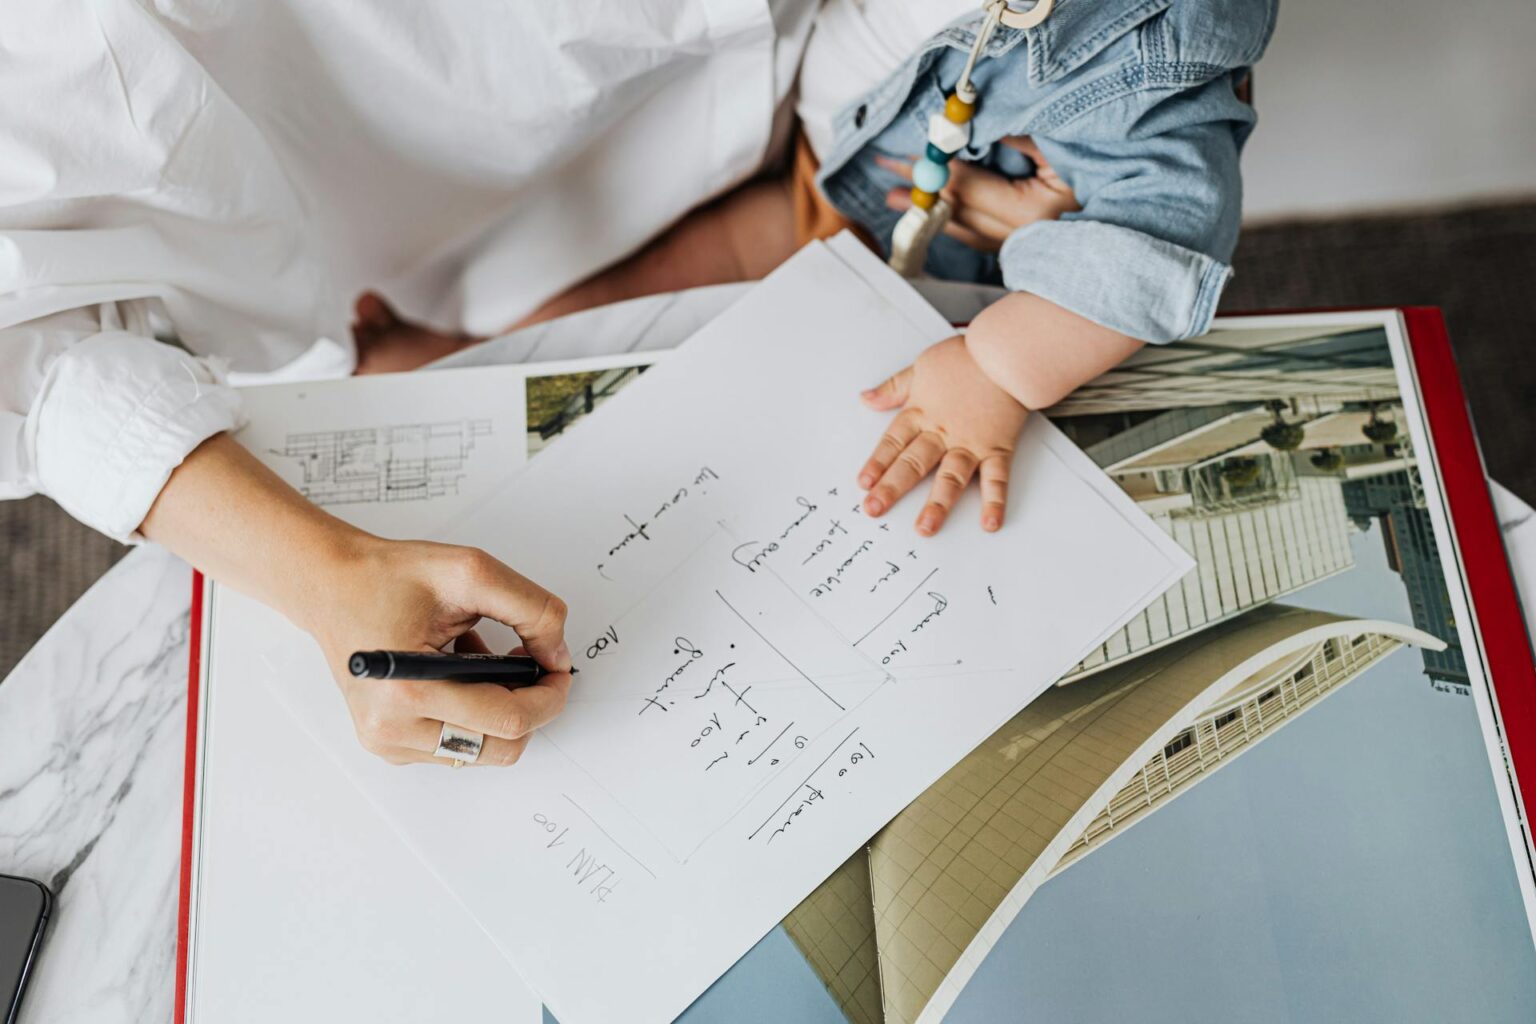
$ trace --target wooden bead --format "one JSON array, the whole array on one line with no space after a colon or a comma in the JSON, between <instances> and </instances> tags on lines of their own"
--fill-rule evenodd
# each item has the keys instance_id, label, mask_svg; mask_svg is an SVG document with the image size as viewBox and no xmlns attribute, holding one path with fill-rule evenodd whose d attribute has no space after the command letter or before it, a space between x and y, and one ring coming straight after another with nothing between
<instances>
[{"instance_id":1,"label":"wooden bead","mask_svg":"<svg viewBox=\"0 0 1536 1024\"><path fill-rule=\"evenodd\" d=\"M937 194L917 188L913 188L910 192L910 196L913 204L916 208L927 210L932 208L937 198Z\"/></svg>"},{"instance_id":2,"label":"wooden bead","mask_svg":"<svg viewBox=\"0 0 1536 1024\"><path fill-rule=\"evenodd\" d=\"M955 94L951 94L946 101L944 113L946 118L950 121L957 124L966 124L974 117L975 105L967 102Z\"/></svg>"}]
</instances>

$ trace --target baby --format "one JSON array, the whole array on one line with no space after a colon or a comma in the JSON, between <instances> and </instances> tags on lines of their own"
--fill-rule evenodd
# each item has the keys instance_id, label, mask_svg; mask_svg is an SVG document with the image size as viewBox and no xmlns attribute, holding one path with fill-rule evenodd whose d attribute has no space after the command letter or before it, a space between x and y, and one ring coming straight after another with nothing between
<instances>
[{"instance_id":1,"label":"baby","mask_svg":"<svg viewBox=\"0 0 1536 1024\"><path fill-rule=\"evenodd\" d=\"M699 211L639 254L550 302L537 318L652 291L761 276L805 242L848 227L886 256L897 238L898 257L937 277L1004 284L1010 293L977 316L965 335L944 340L862 398L873 409L899 411L858 476L867 513L878 517L932 473L935 481L915 523L919 534L935 533L974 476L981 482L983 530L997 530L1004 519L1010 454L1030 410L1047 408L1142 347L1205 333L1231 269L1242 204L1238 155L1255 119L1244 95L1249 68L1261 56L1273 28L1277 0L1036 0L1035 5L969 0L826 0L818 15L801 70L798 112L803 128L789 181L753 184ZM908 246L914 224L897 227L912 205L950 218L928 248Z\"/></svg>"},{"instance_id":2,"label":"baby","mask_svg":"<svg viewBox=\"0 0 1536 1024\"><path fill-rule=\"evenodd\" d=\"M914 202L932 207L935 186L955 214L926 254L925 271L941 278L1002 282L1012 292L977 316L964 337L949 338L863 397L874 409L900 410L860 475L867 513L878 516L930 474L936 475L916 526L923 535L937 531L973 475L981 478L983 530L997 530L1005 513L1008 458L1028 410L1047 408L1142 347L1205 332L1228 276L1242 207L1238 155L1255 119L1239 88L1268 41L1275 14L1274 0L1055 0L1021 13L1029 28L1009 27L1021 15L1009 9L976 56L970 52L987 15L964 1L829 0L819 16L802 66L799 110L804 130L794 194L802 232L823 232L845 220L888 252L902 212ZM815 192L805 186L813 157Z\"/></svg>"}]
</instances>

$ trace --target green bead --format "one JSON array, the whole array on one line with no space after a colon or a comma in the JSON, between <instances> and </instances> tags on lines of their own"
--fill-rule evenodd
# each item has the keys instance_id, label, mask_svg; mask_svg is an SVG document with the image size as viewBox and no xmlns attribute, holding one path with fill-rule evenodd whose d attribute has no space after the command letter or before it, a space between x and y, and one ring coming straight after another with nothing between
<instances>
[{"instance_id":1,"label":"green bead","mask_svg":"<svg viewBox=\"0 0 1536 1024\"><path fill-rule=\"evenodd\" d=\"M953 154L947 153L935 145L930 141L926 146L925 156L929 160L939 164L945 164L952 158Z\"/></svg>"}]
</instances>

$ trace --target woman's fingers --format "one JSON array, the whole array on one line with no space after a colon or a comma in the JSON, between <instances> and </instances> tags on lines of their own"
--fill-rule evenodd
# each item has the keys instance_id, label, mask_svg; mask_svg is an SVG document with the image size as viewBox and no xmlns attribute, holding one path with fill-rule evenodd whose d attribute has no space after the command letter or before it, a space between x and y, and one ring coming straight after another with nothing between
<instances>
[{"instance_id":1,"label":"woman's fingers","mask_svg":"<svg viewBox=\"0 0 1536 1024\"><path fill-rule=\"evenodd\" d=\"M1049 165L1032 136L1025 136L1006 136L999 140L1000 143L1009 147L1030 158L1037 168L1048 167Z\"/></svg>"},{"instance_id":2,"label":"woman's fingers","mask_svg":"<svg viewBox=\"0 0 1536 1024\"><path fill-rule=\"evenodd\" d=\"M904 411L893 420L858 475L858 485L865 490L871 489L881 478L894 461L919 433L918 417L909 411Z\"/></svg>"},{"instance_id":3,"label":"woman's fingers","mask_svg":"<svg viewBox=\"0 0 1536 1024\"><path fill-rule=\"evenodd\" d=\"M1009 219L1016 200L1013 181L993 171L970 164L955 162L951 167L951 178L944 191L947 196L953 196L952 204L958 207L969 207L1005 221Z\"/></svg>"},{"instance_id":4,"label":"woman's fingers","mask_svg":"<svg viewBox=\"0 0 1536 1024\"><path fill-rule=\"evenodd\" d=\"M434 757L444 722L485 736L477 764L509 765L518 761L532 732L555 718L566 704L572 676L563 673L546 676L536 684L514 690L492 683L467 684L437 680L392 680L364 681L382 689L370 703L373 712L358 720L358 735L366 749L394 763L451 763L452 759Z\"/></svg>"},{"instance_id":5,"label":"woman's fingers","mask_svg":"<svg viewBox=\"0 0 1536 1024\"><path fill-rule=\"evenodd\" d=\"M1071 195L1071 190L1066 184L1030 136L1014 136L1001 139L1001 143L1014 149L1029 158L1035 166L1034 179L1038 180ZM1074 198L1073 209L1077 208Z\"/></svg>"},{"instance_id":6,"label":"woman's fingers","mask_svg":"<svg viewBox=\"0 0 1536 1024\"><path fill-rule=\"evenodd\" d=\"M971 231L987 240L992 249L999 249L1010 233L1020 225L992 211L961 202L954 205L951 223Z\"/></svg>"},{"instance_id":7,"label":"woman's fingers","mask_svg":"<svg viewBox=\"0 0 1536 1024\"><path fill-rule=\"evenodd\" d=\"M471 629L456 638L453 645L455 653L491 654L491 650L475 629Z\"/></svg>"},{"instance_id":8,"label":"woman's fingers","mask_svg":"<svg viewBox=\"0 0 1536 1024\"><path fill-rule=\"evenodd\" d=\"M1026 207L1035 215L1036 220L1057 219L1064 214L1081 210L1073 192L1059 181L1036 177L1019 182Z\"/></svg>"},{"instance_id":9,"label":"woman's fingers","mask_svg":"<svg viewBox=\"0 0 1536 1024\"><path fill-rule=\"evenodd\" d=\"M425 763L432 762L450 765L454 759L433 756L441 736L442 721L421 719L411 726L409 741L391 753L401 758L400 763ZM515 764L525 752L530 736L526 735L513 739L485 735L479 757L468 765L505 767ZM461 728L469 728L455 722L449 723Z\"/></svg>"},{"instance_id":10,"label":"woman's fingers","mask_svg":"<svg viewBox=\"0 0 1536 1024\"><path fill-rule=\"evenodd\" d=\"M916 527L919 534L929 537L941 528L949 513L975 473L978 465L978 460L971 452L956 448L945 453L939 464L927 503L918 516Z\"/></svg>"},{"instance_id":11,"label":"woman's fingers","mask_svg":"<svg viewBox=\"0 0 1536 1024\"><path fill-rule=\"evenodd\" d=\"M873 159L877 166L905 180L910 182L912 178L912 164L915 159L905 161L883 156L877 156Z\"/></svg>"},{"instance_id":12,"label":"woman's fingers","mask_svg":"<svg viewBox=\"0 0 1536 1024\"><path fill-rule=\"evenodd\" d=\"M533 685L510 689L494 683L462 683L438 681L411 681L412 685L400 687L401 706L409 706L419 717L453 724L462 728L506 739L521 738L553 720L565 706L572 680L570 674L558 673L545 676Z\"/></svg>"},{"instance_id":13,"label":"woman's fingers","mask_svg":"<svg viewBox=\"0 0 1536 1024\"><path fill-rule=\"evenodd\" d=\"M999 454L983 459L979 464L980 485L983 504L981 516L981 527L989 533L1001 529L1006 509L1008 485L1011 456Z\"/></svg>"},{"instance_id":14,"label":"woman's fingers","mask_svg":"<svg viewBox=\"0 0 1536 1024\"><path fill-rule=\"evenodd\" d=\"M867 514L877 517L882 515L938 465L944 454L944 442L938 434L932 431L923 431L915 436L898 454L866 497L863 506Z\"/></svg>"},{"instance_id":15,"label":"woman's fingers","mask_svg":"<svg viewBox=\"0 0 1536 1024\"><path fill-rule=\"evenodd\" d=\"M983 251L997 251L1015 229L1034 222L1055 219L1081 208L1070 188L1058 177L1030 137L1009 137L1000 141L1028 156L1036 165L1036 175L1015 179L976 165L957 161L950 163L950 180L942 192L953 212L944 232L967 246ZM912 206L909 188L889 189L885 204L891 209L903 213ZM884 156L875 158L876 164L906 181L911 180L911 164Z\"/></svg>"},{"instance_id":16,"label":"woman's fingers","mask_svg":"<svg viewBox=\"0 0 1536 1024\"><path fill-rule=\"evenodd\" d=\"M973 226L979 220L973 211L963 204L956 203L952 197L948 197L951 213L944 232L963 245L986 252L995 252L1002 247L1012 229L1006 224L993 218L985 218L986 230L979 230ZM896 212L903 213L912 208L912 194L905 189L892 189L885 193L885 205Z\"/></svg>"},{"instance_id":17,"label":"woman's fingers","mask_svg":"<svg viewBox=\"0 0 1536 1024\"><path fill-rule=\"evenodd\" d=\"M489 617L514 629L528 652L549 671L568 672L573 662L563 634L568 609L562 600L484 552L476 549L455 549L460 563L452 598L460 607L477 615Z\"/></svg>"},{"instance_id":18,"label":"woman's fingers","mask_svg":"<svg viewBox=\"0 0 1536 1024\"><path fill-rule=\"evenodd\" d=\"M1001 241L983 235L953 220L944 227L944 233L967 247L984 252L997 252L1001 247Z\"/></svg>"},{"instance_id":19,"label":"woman's fingers","mask_svg":"<svg viewBox=\"0 0 1536 1024\"><path fill-rule=\"evenodd\" d=\"M483 745L479 758L473 762L464 761L464 765L505 767L515 764L525 750L528 742L527 736L513 742L487 737ZM451 767L455 759L438 757L432 753L405 747L398 747L375 752L386 762L398 766L412 764L432 764ZM434 724L433 729L439 728Z\"/></svg>"}]
</instances>

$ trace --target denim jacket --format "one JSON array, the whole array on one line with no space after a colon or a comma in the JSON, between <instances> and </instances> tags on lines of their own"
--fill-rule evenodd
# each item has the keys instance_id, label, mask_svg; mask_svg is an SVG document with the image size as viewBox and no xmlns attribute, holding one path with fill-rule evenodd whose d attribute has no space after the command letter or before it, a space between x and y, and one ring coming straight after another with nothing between
<instances>
[{"instance_id":1,"label":"denim jacket","mask_svg":"<svg viewBox=\"0 0 1536 1024\"><path fill-rule=\"evenodd\" d=\"M1262 53L1273 29L1277 0L1059 0L1044 22L1030 30L998 29L972 77L980 92L970 142L958 157L1015 178L1034 172L1027 158L997 140L1027 134L1076 195L1082 211L1016 228L996 255L977 252L943 235L932 244L924 270L942 278L1000 281L1011 290L1031 292L1126 335L1157 343L1205 333L1230 270L1241 214L1240 150L1255 121L1253 109L1235 95L1235 85ZM946 27L873 92L838 113L834 145L817 176L828 201L887 245L899 214L885 207L886 192L907 183L873 163L877 154L905 160L924 151L928 122L954 87L983 16L978 12Z\"/></svg>"}]
</instances>

